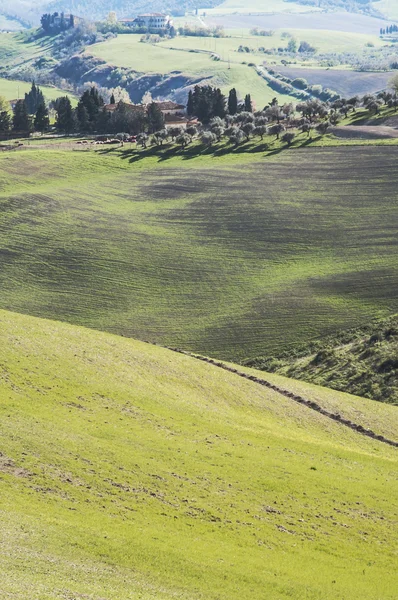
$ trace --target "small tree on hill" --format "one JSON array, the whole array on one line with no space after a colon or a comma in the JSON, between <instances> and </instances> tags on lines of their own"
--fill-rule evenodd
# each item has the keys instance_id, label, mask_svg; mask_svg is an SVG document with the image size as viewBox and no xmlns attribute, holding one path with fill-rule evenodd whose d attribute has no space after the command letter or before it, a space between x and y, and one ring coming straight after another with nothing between
<instances>
[{"instance_id":1,"label":"small tree on hill","mask_svg":"<svg viewBox=\"0 0 398 600\"><path fill-rule=\"evenodd\" d=\"M282 142L286 143L288 147L290 147L295 137L295 133L291 132L286 132L282 137Z\"/></svg>"},{"instance_id":2,"label":"small tree on hill","mask_svg":"<svg viewBox=\"0 0 398 600\"><path fill-rule=\"evenodd\" d=\"M244 111L252 113L253 111L253 107L250 94L248 94L245 96L244 105Z\"/></svg>"},{"instance_id":3,"label":"small tree on hill","mask_svg":"<svg viewBox=\"0 0 398 600\"><path fill-rule=\"evenodd\" d=\"M43 101L38 107L35 115L34 122L34 127L35 131L39 131L39 132L43 133L48 130L50 123L49 118L49 114L47 108Z\"/></svg>"},{"instance_id":4,"label":"small tree on hill","mask_svg":"<svg viewBox=\"0 0 398 600\"><path fill-rule=\"evenodd\" d=\"M187 133L183 133L176 138L176 142L181 145L182 149L184 149L190 142L191 144L192 139Z\"/></svg>"},{"instance_id":5,"label":"small tree on hill","mask_svg":"<svg viewBox=\"0 0 398 600\"><path fill-rule=\"evenodd\" d=\"M74 131L75 127L75 118L71 103L69 97L65 96L57 99L54 104L56 112L56 126L59 131L64 133L68 135Z\"/></svg>"},{"instance_id":6,"label":"small tree on hill","mask_svg":"<svg viewBox=\"0 0 398 600\"><path fill-rule=\"evenodd\" d=\"M202 134L201 139L202 144L208 147L210 147L215 143L217 139L214 133L210 132L211 131L207 131Z\"/></svg>"},{"instance_id":7,"label":"small tree on hill","mask_svg":"<svg viewBox=\"0 0 398 600\"><path fill-rule=\"evenodd\" d=\"M0 132L6 132L10 131L12 125L12 121L10 113L7 111L1 111L0 114Z\"/></svg>"},{"instance_id":8,"label":"small tree on hill","mask_svg":"<svg viewBox=\"0 0 398 600\"><path fill-rule=\"evenodd\" d=\"M285 129L285 128L282 124L278 124L273 125L268 128L268 133L271 135L275 135L279 141L280 135Z\"/></svg>"},{"instance_id":9,"label":"small tree on hill","mask_svg":"<svg viewBox=\"0 0 398 600\"><path fill-rule=\"evenodd\" d=\"M169 133L171 137L173 142L178 136L182 135L183 131L183 128L179 126L174 126L169 129Z\"/></svg>"},{"instance_id":10,"label":"small tree on hill","mask_svg":"<svg viewBox=\"0 0 398 600\"><path fill-rule=\"evenodd\" d=\"M235 148L239 146L245 139L245 135L243 131L241 129L237 128L236 129L229 138L230 142L234 145Z\"/></svg>"},{"instance_id":11,"label":"small tree on hill","mask_svg":"<svg viewBox=\"0 0 398 600\"><path fill-rule=\"evenodd\" d=\"M329 127L330 127L330 123L327 121L325 121L320 123L316 126L316 130L320 135L324 135L326 134Z\"/></svg>"},{"instance_id":12,"label":"small tree on hill","mask_svg":"<svg viewBox=\"0 0 398 600\"><path fill-rule=\"evenodd\" d=\"M196 127L192 125L191 125L186 128L186 132L191 138L191 139L196 136L198 132Z\"/></svg>"},{"instance_id":13,"label":"small tree on hill","mask_svg":"<svg viewBox=\"0 0 398 600\"><path fill-rule=\"evenodd\" d=\"M137 137L137 145L138 145L145 149L147 148L148 136L146 133L142 132Z\"/></svg>"},{"instance_id":14,"label":"small tree on hill","mask_svg":"<svg viewBox=\"0 0 398 600\"><path fill-rule=\"evenodd\" d=\"M241 128L245 135L247 140L249 140L250 136L253 132L255 128L254 124L250 122L247 122L243 124Z\"/></svg>"},{"instance_id":15,"label":"small tree on hill","mask_svg":"<svg viewBox=\"0 0 398 600\"><path fill-rule=\"evenodd\" d=\"M194 112L194 102L193 93L191 89L188 94L187 107L187 113L189 117L193 116Z\"/></svg>"},{"instance_id":16,"label":"small tree on hill","mask_svg":"<svg viewBox=\"0 0 398 600\"><path fill-rule=\"evenodd\" d=\"M35 82L32 82L31 90L25 94L25 103L29 114L33 115L36 113L39 106L45 103L44 97L39 87L35 85Z\"/></svg>"},{"instance_id":17,"label":"small tree on hill","mask_svg":"<svg viewBox=\"0 0 398 600\"><path fill-rule=\"evenodd\" d=\"M13 127L14 131L19 132L28 132L31 128L31 124L26 104L24 100L19 100L16 104L14 109L13 122Z\"/></svg>"},{"instance_id":18,"label":"small tree on hill","mask_svg":"<svg viewBox=\"0 0 398 600\"><path fill-rule=\"evenodd\" d=\"M263 141L263 138L267 131L266 125L259 125L254 128L253 133L255 136L259 136Z\"/></svg>"},{"instance_id":19,"label":"small tree on hill","mask_svg":"<svg viewBox=\"0 0 398 600\"><path fill-rule=\"evenodd\" d=\"M237 93L235 88L232 88L229 93L228 102L228 111L229 115L235 115L237 112L238 108L238 104Z\"/></svg>"},{"instance_id":20,"label":"small tree on hill","mask_svg":"<svg viewBox=\"0 0 398 600\"><path fill-rule=\"evenodd\" d=\"M163 129L164 125L164 117L159 107L155 102L151 102L147 107L147 117L148 129L150 133Z\"/></svg>"},{"instance_id":21,"label":"small tree on hill","mask_svg":"<svg viewBox=\"0 0 398 600\"><path fill-rule=\"evenodd\" d=\"M153 143L159 146L163 146L164 141L168 140L169 134L169 133L167 129L162 129L162 130L155 132L152 139Z\"/></svg>"},{"instance_id":22,"label":"small tree on hill","mask_svg":"<svg viewBox=\"0 0 398 600\"><path fill-rule=\"evenodd\" d=\"M396 74L389 80L388 84L390 89L392 89L394 94L397 96L398 94L398 74Z\"/></svg>"}]
</instances>

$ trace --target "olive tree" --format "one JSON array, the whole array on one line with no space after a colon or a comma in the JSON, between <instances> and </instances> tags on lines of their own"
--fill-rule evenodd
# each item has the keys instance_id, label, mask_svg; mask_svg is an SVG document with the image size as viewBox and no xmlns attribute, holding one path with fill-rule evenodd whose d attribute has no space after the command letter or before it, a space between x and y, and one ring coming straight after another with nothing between
<instances>
[{"instance_id":1,"label":"olive tree","mask_svg":"<svg viewBox=\"0 0 398 600\"><path fill-rule=\"evenodd\" d=\"M256 136L259 136L263 141L263 138L267 131L265 124L263 125L259 125L254 128L253 134Z\"/></svg>"},{"instance_id":2,"label":"olive tree","mask_svg":"<svg viewBox=\"0 0 398 600\"><path fill-rule=\"evenodd\" d=\"M204 131L201 136L201 140L202 144L208 147L210 147L215 143L217 139L215 134L210 131Z\"/></svg>"},{"instance_id":3,"label":"olive tree","mask_svg":"<svg viewBox=\"0 0 398 600\"><path fill-rule=\"evenodd\" d=\"M244 140L245 139L245 135L243 131L241 129L237 128L236 127L236 131L230 135L229 139L232 144L236 147L240 145Z\"/></svg>"},{"instance_id":4,"label":"olive tree","mask_svg":"<svg viewBox=\"0 0 398 600\"><path fill-rule=\"evenodd\" d=\"M388 84L389 88L393 90L393 92L397 97L398 93L398 74L396 74L389 80Z\"/></svg>"},{"instance_id":5,"label":"olive tree","mask_svg":"<svg viewBox=\"0 0 398 600\"><path fill-rule=\"evenodd\" d=\"M252 134L255 128L254 124L250 122L247 122L242 125L241 129L244 133L246 137L247 140L249 140L250 136L250 134Z\"/></svg>"},{"instance_id":6,"label":"olive tree","mask_svg":"<svg viewBox=\"0 0 398 600\"><path fill-rule=\"evenodd\" d=\"M176 140L176 141L182 148L183 150L190 142L191 144L192 139L187 133L183 133L177 137Z\"/></svg>"},{"instance_id":7,"label":"olive tree","mask_svg":"<svg viewBox=\"0 0 398 600\"><path fill-rule=\"evenodd\" d=\"M285 132L285 128L282 124L278 123L274 125L273 125L268 128L268 133L271 135L275 135L278 140L280 139L280 135L284 130Z\"/></svg>"},{"instance_id":8,"label":"olive tree","mask_svg":"<svg viewBox=\"0 0 398 600\"><path fill-rule=\"evenodd\" d=\"M282 142L286 143L288 147L291 146L292 143L295 137L295 133L291 132L286 132L282 137Z\"/></svg>"}]
</instances>

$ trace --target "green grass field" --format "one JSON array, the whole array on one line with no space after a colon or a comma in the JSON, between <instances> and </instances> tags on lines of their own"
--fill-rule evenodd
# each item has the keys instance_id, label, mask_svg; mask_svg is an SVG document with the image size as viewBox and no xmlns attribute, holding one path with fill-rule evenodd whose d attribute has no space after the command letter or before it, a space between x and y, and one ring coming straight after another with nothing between
<instances>
[{"instance_id":1,"label":"green grass field","mask_svg":"<svg viewBox=\"0 0 398 600\"><path fill-rule=\"evenodd\" d=\"M43 46L35 42L26 42L24 34L20 33L0 33L0 58L2 67L13 67L39 57L46 51L46 45Z\"/></svg>"},{"instance_id":2,"label":"green grass field","mask_svg":"<svg viewBox=\"0 0 398 600\"><path fill-rule=\"evenodd\" d=\"M367 43L372 43L376 46L381 46L385 43L376 35L372 35L338 31L294 29L277 29L272 36L267 37L250 35L249 30L245 29L238 33L232 30L227 33L233 34L224 38L211 38L188 36L179 36L171 40L166 40L158 46L171 47L178 49L196 49L217 52L224 60L228 60L228 55L233 61L249 60L261 64L264 60L269 61L273 58L260 52L247 54L238 53L239 46L246 46L252 49L263 47L267 49L287 46L289 39L282 36L283 32L291 34L298 42L303 40L308 41L320 52L358 52L363 51ZM111 40L108 44L112 44L116 40ZM123 37L119 44L124 44Z\"/></svg>"},{"instance_id":3,"label":"green grass field","mask_svg":"<svg viewBox=\"0 0 398 600\"><path fill-rule=\"evenodd\" d=\"M17 97L23 98L25 93L29 92L31 88L31 83L15 80L11 80L0 78L0 96L2 96L9 100L19 98ZM47 101L56 99L57 97L68 95L75 104L76 102L76 97L71 92L59 89L60 88L45 86L39 86L41 89Z\"/></svg>"},{"instance_id":4,"label":"green grass field","mask_svg":"<svg viewBox=\"0 0 398 600\"><path fill-rule=\"evenodd\" d=\"M261 108L277 95L281 102L290 101L291 97L279 94L272 90L268 85L255 71L252 67L242 64L243 61L250 62L257 62L249 55L239 54L239 64L234 63L231 56L230 69L227 62L216 61L211 58L210 52L214 52L214 40L196 38L197 46L190 47L188 41L187 50L177 49L172 48L174 42L169 40L164 46L160 44L155 45L140 43L141 35L125 34L109 41L91 46L89 52L115 66L131 68L138 72L168 74L174 72L181 72L190 78L204 81L208 84L219 87L226 93L234 86L243 97L247 93L251 93L252 97ZM189 51L196 47L201 49L202 45L209 53ZM223 40L217 40L216 47L218 53L217 44ZM182 42L193 38L184 38ZM224 56L225 60L228 61L228 56Z\"/></svg>"},{"instance_id":5,"label":"green grass field","mask_svg":"<svg viewBox=\"0 0 398 600\"><path fill-rule=\"evenodd\" d=\"M181 156L173 150L150 156L127 149L96 153L33 149L0 155L1 249L2 259L0 277L2 308L61 320L237 360L281 351L298 343L397 312L396 201L396 145L299 148L266 156L247 153L194 155L196 146Z\"/></svg>"},{"instance_id":6,"label":"green grass field","mask_svg":"<svg viewBox=\"0 0 398 600\"><path fill-rule=\"evenodd\" d=\"M47 54L52 43L47 40L42 40L42 42L25 42L25 34L10 34L0 33L0 66L7 67L12 71L12 69L28 66L30 62ZM23 97L26 92L28 92L31 86L31 82L12 79L0 78L0 95L8 99L15 99L19 97ZM69 95L74 104L77 101L73 93L51 86L40 86L45 96L46 100L53 100L60 96Z\"/></svg>"},{"instance_id":7,"label":"green grass field","mask_svg":"<svg viewBox=\"0 0 398 600\"><path fill-rule=\"evenodd\" d=\"M238 33L231 30L228 37L217 39L213 38L187 37L179 36L172 40L166 40L156 45L140 43L141 35L125 34L118 37L90 47L88 52L116 67L127 67L141 73L159 73L164 75L174 72L180 72L197 81L202 80L212 85L219 87L226 93L234 86L242 97L249 92L258 106L262 107L277 95L280 102L292 101L290 96L278 94L264 81L248 63L260 65L266 61L271 64L280 62L281 56L271 56L259 51L259 47L268 48L286 47L289 40L282 37L283 32L287 31L299 41L306 40L315 46L319 52L360 52L364 50L366 43L372 42L376 47L382 44L377 35L372 35L333 31L311 30L277 30L272 37L251 36L247 29ZM250 53L237 51L241 45L250 48ZM215 53L221 60L216 62L212 57Z\"/></svg>"},{"instance_id":8,"label":"green grass field","mask_svg":"<svg viewBox=\"0 0 398 600\"><path fill-rule=\"evenodd\" d=\"M1 440L0 467L0 587L2 598L38 600L93 599L109 600L148 599L227 600L260 598L328 600L395 600L398 582L395 567L397 503L396 450L356 433L272 391L207 364L153 346L97 332L0 311L0 428ZM344 415L354 415L380 432L396 433L394 408L271 375L280 384L337 409Z\"/></svg>"}]
</instances>

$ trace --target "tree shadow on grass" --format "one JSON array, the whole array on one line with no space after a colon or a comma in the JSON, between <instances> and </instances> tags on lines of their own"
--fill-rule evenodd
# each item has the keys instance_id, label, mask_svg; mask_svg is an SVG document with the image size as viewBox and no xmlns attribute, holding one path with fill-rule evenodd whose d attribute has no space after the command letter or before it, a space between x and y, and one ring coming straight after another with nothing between
<instances>
[{"instance_id":1,"label":"tree shadow on grass","mask_svg":"<svg viewBox=\"0 0 398 600\"><path fill-rule=\"evenodd\" d=\"M151 157L155 157L159 163L165 162L173 158L179 157L186 162L200 156L217 158L221 158L227 155L254 154L261 154L266 157L276 155L285 150L305 147L317 140L322 136L314 138L308 138L302 141L298 140L289 147L285 145L281 145L273 146L278 140L266 141L257 144L251 140L246 141L238 146L234 146L230 144L216 145L207 147L199 143L195 143L183 148L173 145L169 145L162 147L158 146L140 149L134 148L124 149L112 147L96 151L102 154L114 154L119 156L123 160L128 160L131 164L136 163Z\"/></svg>"}]
</instances>

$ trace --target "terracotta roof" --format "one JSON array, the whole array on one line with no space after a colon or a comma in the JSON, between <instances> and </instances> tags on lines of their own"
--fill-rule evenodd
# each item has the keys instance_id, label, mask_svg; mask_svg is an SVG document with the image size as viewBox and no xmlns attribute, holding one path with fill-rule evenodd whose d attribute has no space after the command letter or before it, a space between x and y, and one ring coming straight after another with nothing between
<instances>
[{"instance_id":1,"label":"terracotta roof","mask_svg":"<svg viewBox=\"0 0 398 600\"><path fill-rule=\"evenodd\" d=\"M160 102L156 102L156 104L160 110L164 111L167 110L185 110L185 106L171 101L162 101Z\"/></svg>"}]
</instances>

